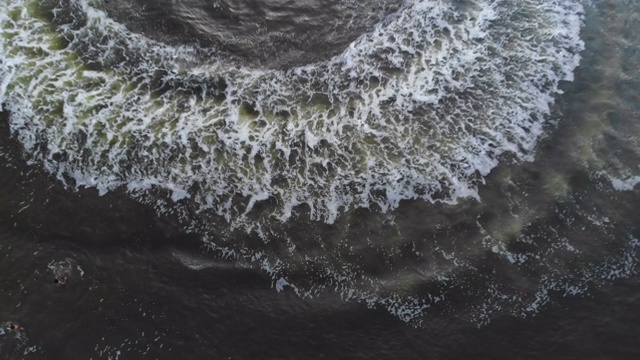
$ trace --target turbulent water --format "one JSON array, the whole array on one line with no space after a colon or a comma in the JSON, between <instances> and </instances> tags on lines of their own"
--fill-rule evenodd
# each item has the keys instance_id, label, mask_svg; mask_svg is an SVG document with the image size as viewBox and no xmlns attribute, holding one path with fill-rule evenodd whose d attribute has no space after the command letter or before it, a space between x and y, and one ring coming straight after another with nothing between
<instances>
[{"instance_id":1,"label":"turbulent water","mask_svg":"<svg viewBox=\"0 0 640 360\"><path fill-rule=\"evenodd\" d=\"M13 127L28 152L61 178L71 178L77 186L96 186L102 193L124 185L133 193L155 187L171 191L173 202L188 198L201 211L211 210L233 224L241 223L257 202L272 201L269 217L286 221L296 207L306 205L313 220L333 223L339 214L358 208L394 209L402 199L454 201L461 196L475 196L476 183L497 164L497 157L508 150L520 159L530 157L560 80L571 80L582 44L578 38L581 10L577 4L532 4L472 3L410 2L370 33L363 35L332 60L281 71L232 65L216 48L173 47L148 40L108 18L98 2L72 1L63 10L49 9L55 27L31 13L24 3L13 2L2 21L8 38L3 50L3 99L12 115Z\"/></svg>"},{"instance_id":2,"label":"turbulent water","mask_svg":"<svg viewBox=\"0 0 640 360\"><path fill-rule=\"evenodd\" d=\"M616 209L639 182L637 97L611 104L608 95L621 92L593 77L571 86L583 56L592 56L583 71L637 83L637 73L626 73L639 60L597 37L595 28L604 28L614 37L622 31L598 17L598 5L576 0L381 0L237 1L1 0L0 5L0 103L9 116L12 137L19 141L29 162L40 166L70 188L96 188L100 195L121 190L173 222L180 232L196 235L219 257L266 270L277 290L291 287L300 297L314 297L332 289L345 299L383 308L414 326L422 326L432 312L452 312L480 326L498 314L528 318L557 296L573 296L635 273L639 245L631 208ZM620 1L603 4L628 10L623 24L632 24L639 7L631 2ZM561 88L586 96L578 105L555 104L564 96ZM640 42L625 32L621 47ZM606 45L614 47L599 58L592 54ZM624 108L626 116L608 108ZM200 268L187 259L185 265Z\"/></svg>"}]
</instances>

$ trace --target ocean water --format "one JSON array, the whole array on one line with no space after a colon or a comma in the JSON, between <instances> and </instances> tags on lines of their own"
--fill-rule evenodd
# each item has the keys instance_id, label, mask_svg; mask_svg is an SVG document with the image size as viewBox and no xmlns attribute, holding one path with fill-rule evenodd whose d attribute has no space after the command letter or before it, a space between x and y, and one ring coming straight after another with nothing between
<instances>
[{"instance_id":1,"label":"ocean water","mask_svg":"<svg viewBox=\"0 0 640 360\"><path fill-rule=\"evenodd\" d=\"M639 35L640 5L633 1L539 0L374 0L235 1L0 0L0 159L0 268L0 354L9 359L182 359L459 358L465 356L524 358L618 358L638 353L640 286L637 266L640 247L640 109ZM69 277L66 287L53 284L54 277ZM20 332L9 330L11 322L23 326Z\"/></svg>"}]
</instances>

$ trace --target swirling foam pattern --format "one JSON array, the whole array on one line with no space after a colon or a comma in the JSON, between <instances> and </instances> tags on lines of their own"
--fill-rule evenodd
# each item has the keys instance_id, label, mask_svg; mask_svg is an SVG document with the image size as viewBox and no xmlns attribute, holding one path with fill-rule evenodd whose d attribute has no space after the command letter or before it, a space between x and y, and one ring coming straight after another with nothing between
<instances>
[{"instance_id":1,"label":"swirling foam pattern","mask_svg":"<svg viewBox=\"0 0 640 360\"><path fill-rule=\"evenodd\" d=\"M252 214L261 211L263 221L286 221L299 209L305 209L310 219L331 224L343 214L363 207L388 212L407 199L452 203L463 197L478 197L476 187L506 153L518 160L529 160L549 118L550 107L561 80L571 80L583 45L579 37L582 6L575 0L473 0L462 1L428 0L406 1L403 6L330 60L283 70L238 66L221 49L168 45L132 32L106 15L100 1L84 0L50 1L2 0L0 7L0 104L11 113L11 128L30 158L70 185L95 187L102 193L122 187L137 195L159 189L168 190L174 203L188 202L198 212L216 214L235 227L256 221ZM411 319L414 312L408 311L400 317Z\"/></svg>"},{"instance_id":2,"label":"swirling foam pattern","mask_svg":"<svg viewBox=\"0 0 640 360\"><path fill-rule=\"evenodd\" d=\"M59 27L59 36L51 25L35 15L34 3L18 1L3 5L2 100L12 113L13 127L29 153L61 177L74 176L77 185L96 186L102 193L122 185L134 190L157 186L172 189L176 201L188 196L200 199L202 204L231 219L250 210L255 202L273 198L278 201L277 215L285 220L296 205L308 204L313 218L331 223L344 209L377 205L384 210L396 207L401 200L411 198L454 200L460 196L475 196L475 182L497 165L497 156L506 151L527 159L543 131L544 120L559 80L570 80L579 59L579 6L569 1L522 1L515 5L498 1L466 2L464 6L444 1L417 1L407 3L397 16L376 27L331 61L283 71L265 71L233 67L222 59L202 61L198 49L169 47L133 34L109 19L90 0L73 2L73 21ZM246 204L232 201L237 194L249 199ZM75 59L78 51L89 60Z\"/></svg>"}]
</instances>

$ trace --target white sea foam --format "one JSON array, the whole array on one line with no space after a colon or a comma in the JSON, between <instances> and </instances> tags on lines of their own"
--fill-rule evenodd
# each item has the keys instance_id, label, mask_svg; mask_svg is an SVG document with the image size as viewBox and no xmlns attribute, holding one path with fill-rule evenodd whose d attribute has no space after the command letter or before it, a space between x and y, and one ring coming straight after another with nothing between
<instances>
[{"instance_id":1,"label":"white sea foam","mask_svg":"<svg viewBox=\"0 0 640 360\"><path fill-rule=\"evenodd\" d=\"M386 213L408 199L454 203L461 197L479 198L476 189L506 151L518 160L531 160L538 140L542 137L559 81L572 79L583 45L579 37L582 10L577 0L535 1L407 1L398 13L380 23L331 60L286 70L267 70L231 65L218 50L168 46L132 33L106 16L97 0L69 0L78 22L55 27L33 12L34 0L1 1L0 6L0 104L11 112L11 129L32 158L69 185L96 187L101 194L123 187L135 197L156 205L159 213L182 211L170 203L189 203L202 218L187 226L186 232L206 228L209 215L225 219L231 229L242 228L260 238L259 245L204 237L224 257L249 260L267 270L279 290L288 285L301 296L312 296L325 287L335 288L345 299L383 306L407 322L417 322L427 309L444 299L444 293L423 298L376 292L381 283L341 265L334 265L329 256L306 254L290 242L285 253L269 254L269 220L287 221L299 209L306 208L311 219L331 223L355 208L377 208ZM303 289L283 275L288 269L320 264L322 282ZM496 252L520 265L530 259L496 246ZM463 260L451 258L452 266L463 266ZM168 192L166 199L156 193L158 189ZM443 283L454 279L452 275L441 278ZM372 291L353 284L366 284Z\"/></svg>"},{"instance_id":2,"label":"white sea foam","mask_svg":"<svg viewBox=\"0 0 640 360\"><path fill-rule=\"evenodd\" d=\"M71 1L85 21L84 26L61 26L58 30L72 42L65 49L53 50L51 44L60 39L51 26L28 14L24 0L4 5L1 100L12 113L12 128L33 157L63 178L72 178L76 186L96 186L102 193L125 185L129 191L147 191L150 186L169 189L175 202L188 197L236 222L259 202L272 198L277 200L276 216L285 221L296 207L306 203L313 219L332 223L344 210L375 205L384 211L397 207L401 200L417 198L452 202L461 197L477 197L476 184L497 165L498 156L507 150L522 159L530 159L560 80L570 80L579 60L580 6L572 1L548 2L525 1L518 5L521 19L511 20L515 13L509 2L477 1L460 7L446 1L409 1L395 17L378 25L372 33L366 34L331 61L280 71L231 67L211 50L162 45L127 31L86 0ZM219 78L226 82L223 101L208 96L206 87ZM89 70L73 57L74 50L90 61L112 68L104 71ZM154 92L157 82L180 85L165 92ZM248 201L227 204L237 194ZM201 92L188 94L188 87L199 88ZM198 57L206 52L206 62Z\"/></svg>"},{"instance_id":3,"label":"white sea foam","mask_svg":"<svg viewBox=\"0 0 640 360\"><path fill-rule=\"evenodd\" d=\"M605 174L610 180L612 185L616 190L621 191L632 191L640 182L640 176L631 176L625 179L618 178Z\"/></svg>"}]
</instances>

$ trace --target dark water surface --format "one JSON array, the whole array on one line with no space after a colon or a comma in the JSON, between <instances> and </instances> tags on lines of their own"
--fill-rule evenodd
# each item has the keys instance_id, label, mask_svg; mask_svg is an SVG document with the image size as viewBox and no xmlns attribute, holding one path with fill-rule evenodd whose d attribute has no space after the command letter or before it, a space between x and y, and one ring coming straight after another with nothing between
<instances>
[{"instance_id":1,"label":"dark water surface","mask_svg":"<svg viewBox=\"0 0 640 360\"><path fill-rule=\"evenodd\" d=\"M499 316L489 325L476 327L464 319L444 314L432 317L419 329L409 326L382 310L371 310L362 305L345 302L329 292L314 299L302 299L290 291L274 292L270 279L259 271L241 267L231 262L212 259L201 251L196 241L174 233L138 204L114 194L99 198L91 191L68 192L34 168L24 165L7 135L7 128L2 126L3 152L16 160L5 163L2 168L3 205L0 209L2 217L2 267L1 318L6 322L17 322L25 328L19 336L9 332L2 335L0 354L6 359L228 359L388 359L463 358L470 357L528 359L534 358L593 359L614 359L638 353L637 335L640 331L640 277L636 274L601 288L593 289L587 296L560 299L533 319L517 319L510 316ZM71 277L66 288L53 284L52 262L60 264ZM15 209L27 199L41 200L35 208L16 213ZM36 198L45 194L49 202Z\"/></svg>"},{"instance_id":2,"label":"dark water surface","mask_svg":"<svg viewBox=\"0 0 640 360\"><path fill-rule=\"evenodd\" d=\"M196 43L203 46L218 45L238 61L273 67L285 67L327 59L336 55L363 33L371 30L379 21L399 8L401 0L374 0L367 2L332 0L233 0L229 1L209 0L161 0L157 1L139 0L127 2L112 0L107 2L106 9L110 16L137 32L158 40L175 44Z\"/></svg>"},{"instance_id":3,"label":"dark water surface","mask_svg":"<svg viewBox=\"0 0 640 360\"><path fill-rule=\"evenodd\" d=\"M267 240L237 229L215 232L232 225L195 209L189 201L178 199L174 208L163 192L147 197L121 187L100 196L89 180L45 169L50 163L24 150L64 145L80 152L87 139L66 138L55 146L53 131L29 133L17 115L23 110L4 103L0 118L0 324L0 359L441 359L470 358L547 359L621 359L640 355L640 275L637 271L640 248L640 70L639 4L632 0L584 2L584 26L580 35L586 45L573 82L562 82L542 137L528 163L507 151L484 181L479 180L478 199L461 199L456 205L404 199L398 208L383 212L376 208L347 210L331 224L309 220L308 210L301 206L288 221L274 221ZM132 30L160 42L217 47L233 63L258 69L279 68L326 61L382 21L383 26L403 4L399 1L375 1L368 14L356 1L119 1L101 1L107 14ZM220 248L234 241L293 264L273 270L251 256L222 256ZM370 281L338 283L323 271L349 268ZM435 297L424 313L407 315L396 304ZM91 51L75 48L81 61L96 65ZM65 107L46 115L67 120L74 114ZM308 284L314 296L300 296L294 287L278 282L285 279L302 290ZM53 283L55 276L70 277L64 288ZM474 8L474 1L456 1L458 9ZM291 245L309 264L296 264L302 257L292 256ZM10 322L22 325L21 332L7 330ZM234 83L227 76L225 93L230 95ZM192 227L191 218L201 219L207 226ZM349 296L350 291L362 291L372 297ZM253 211L269 213L269 202ZM153 93L170 92L165 84ZM29 146L29 135L34 134L36 146ZM67 161L62 151L54 161ZM34 97L34 109L43 102ZM398 50L390 47L379 55ZM125 61L140 61L134 55ZM261 117L261 109L250 109Z\"/></svg>"}]
</instances>

